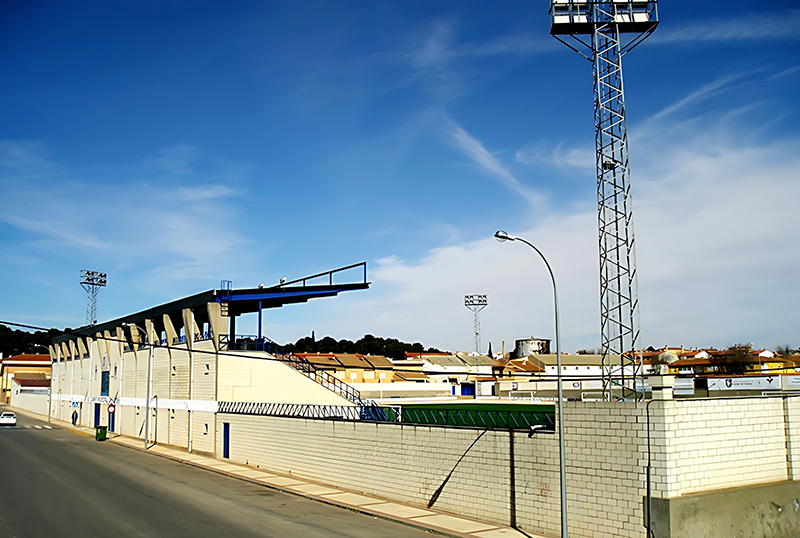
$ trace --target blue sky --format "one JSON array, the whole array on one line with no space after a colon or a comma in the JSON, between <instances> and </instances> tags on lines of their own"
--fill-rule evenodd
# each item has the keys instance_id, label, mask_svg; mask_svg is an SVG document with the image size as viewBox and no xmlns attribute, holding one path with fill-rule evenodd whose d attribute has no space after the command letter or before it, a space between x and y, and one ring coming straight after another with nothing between
<instances>
[{"instance_id":1,"label":"blue sky","mask_svg":"<svg viewBox=\"0 0 800 538\"><path fill-rule=\"evenodd\" d=\"M163 0L158 2L5 2L0 9L0 262L5 283L0 318L59 328L84 323L86 296L78 284L79 270L98 267L109 274L109 286L100 293L99 319L106 320L214 287L227 278L238 288L274 283L362 261L368 261L372 289L269 312L263 330L276 341L288 342L310 333L355 339L368 333L454 350L472 350L472 317L463 304L464 294L488 293L490 306L481 314L484 346L533 335L552 338L552 299L545 269L521 244L499 244L490 237L499 227L536 243L550 259L559 282L565 350L600 345L591 65L550 37L546 2L216 2ZM624 59L643 345L723 346L744 341L767 347L800 344L800 258L797 201L800 197L800 11L795 2L732 1L722 14L714 3L663 2L658 32ZM255 333L255 319L243 319L239 329Z\"/></svg>"}]
</instances>

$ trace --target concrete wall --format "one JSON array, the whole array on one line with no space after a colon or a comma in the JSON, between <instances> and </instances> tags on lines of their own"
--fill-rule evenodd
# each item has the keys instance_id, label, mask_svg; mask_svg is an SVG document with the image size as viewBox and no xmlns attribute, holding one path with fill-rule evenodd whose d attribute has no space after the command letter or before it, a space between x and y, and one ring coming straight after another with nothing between
<instances>
[{"instance_id":1,"label":"concrete wall","mask_svg":"<svg viewBox=\"0 0 800 538\"><path fill-rule=\"evenodd\" d=\"M690 538L711 537L715 538L742 537L795 538L800 535L800 515L797 510L800 505L800 485L792 480L775 483L719 490L698 494L691 494L670 499L653 499L654 538Z\"/></svg>"},{"instance_id":2,"label":"concrete wall","mask_svg":"<svg viewBox=\"0 0 800 538\"><path fill-rule=\"evenodd\" d=\"M788 479L791 462L798 455L787 452L787 424L796 429L795 420L800 419L799 408L792 397L785 403L780 397L729 399L675 400L651 404L652 440L659 448L660 457L654 476L654 495L665 498L724 488L778 481Z\"/></svg>"},{"instance_id":3,"label":"concrete wall","mask_svg":"<svg viewBox=\"0 0 800 538\"><path fill-rule=\"evenodd\" d=\"M220 414L217 418L218 455L222 453L222 427L227 421L231 429L231 461L289 472L339 486L426 507L462 455L466 454L441 492L434 506L443 510L501 524L515 523L529 532L554 535L560 531L558 445L556 435L527 436L526 432L486 431L470 429ZM632 405L594 404L590 409L569 403L565 419L569 425L566 434L571 536L643 536L642 517L643 480L639 450L644 426Z\"/></svg>"},{"instance_id":4,"label":"concrete wall","mask_svg":"<svg viewBox=\"0 0 800 538\"><path fill-rule=\"evenodd\" d=\"M286 364L275 360L265 352L229 352L219 356L219 382L218 401L285 403L327 405L353 405L349 401L305 376Z\"/></svg>"},{"instance_id":5,"label":"concrete wall","mask_svg":"<svg viewBox=\"0 0 800 538\"><path fill-rule=\"evenodd\" d=\"M222 454L222 431L224 422L231 426L230 460L295 474L342 487L426 507L461 456L466 454L434 503L439 509L501 524L516 524L527 531L550 536L558 535L560 521L558 435L538 435L530 438L523 432L486 431L478 440L481 430L393 424L222 414L217 416L217 454ZM798 465L800 430L800 399L775 397L732 400L686 400L660 401L650 404L650 443L653 468L652 482L654 503L685 501L684 508L693 506L687 499L739 487L754 488L777 481L794 487L800 504L800 484L785 481ZM644 538L644 502L646 494L647 438L646 407L629 403L569 402L565 403L565 435L570 536L574 538L612 536ZM770 505L762 498L753 498L749 527L736 527L746 536L771 536L760 533ZM685 509L661 510L655 517L687 517ZM694 536L729 536L699 533Z\"/></svg>"},{"instance_id":6,"label":"concrete wall","mask_svg":"<svg viewBox=\"0 0 800 538\"><path fill-rule=\"evenodd\" d=\"M10 400L10 406L26 410L43 415L47 415L48 411L47 410L49 395L45 394L35 394L23 391L18 392L20 393L12 393Z\"/></svg>"}]
</instances>

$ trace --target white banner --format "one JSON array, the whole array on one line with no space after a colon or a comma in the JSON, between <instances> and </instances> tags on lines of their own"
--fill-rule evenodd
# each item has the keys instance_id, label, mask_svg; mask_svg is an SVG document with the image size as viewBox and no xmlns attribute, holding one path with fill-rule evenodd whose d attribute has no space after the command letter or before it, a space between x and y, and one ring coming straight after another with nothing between
<instances>
[{"instance_id":1,"label":"white banner","mask_svg":"<svg viewBox=\"0 0 800 538\"><path fill-rule=\"evenodd\" d=\"M119 401L117 398L106 396L91 396L87 399L89 403L100 404L115 404Z\"/></svg>"},{"instance_id":2,"label":"white banner","mask_svg":"<svg viewBox=\"0 0 800 538\"><path fill-rule=\"evenodd\" d=\"M708 378L708 390L781 390L781 384L780 376L768 376L766 377L745 377L723 378Z\"/></svg>"},{"instance_id":3,"label":"white banner","mask_svg":"<svg viewBox=\"0 0 800 538\"><path fill-rule=\"evenodd\" d=\"M675 378L674 387L673 391L674 395L683 396L693 396L695 388L694 378Z\"/></svg>"},{"instance_id":4,"label":"white banner","mask_svg":"<svg viewBox=\"0 0 800 538\"><path fill-rule=\"evenodd\" d=\"M800 390L800 375L785 375L781 377L781 388L784 390Z\"/></svg>"},{"instance_id":5,"label":"white banner","mask_svg":"<svg viewBox=\"0 0 800 538\"><path fill-rule=\"evenodd\" d=\"M146 407L146 398L140 398L126 397L118 398L106 396L88 396L59 394L55 394L51 396L53 401L71 401L74 408L81 403L98 404L114 404L120 406L131 406ZM151 408L164 409L172 409L209 412L214 413L218 411L218 401L195 400L163 399L153 397L151 404Z\"/></svg>"}]
</instances>

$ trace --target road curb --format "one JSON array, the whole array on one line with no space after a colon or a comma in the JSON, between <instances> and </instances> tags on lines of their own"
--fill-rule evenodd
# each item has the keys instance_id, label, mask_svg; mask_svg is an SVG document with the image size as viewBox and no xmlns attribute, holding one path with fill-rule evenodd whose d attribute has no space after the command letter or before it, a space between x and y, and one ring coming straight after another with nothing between
<instances>
[{"instance_id":1,"label":"road curb","mask_svg":"<svg viewBox=\"0 0 800 538\"><path fill-rule=\"evenodd\" d=\"M375 512L356 506L342 504L317 496L310 495L283 488L275 485L265 484L254 479L217 469L193 462L168 454L151 451L124 443L115 441L115 444L134 450L178 462L190 466L256 485L266 488L324 504L399 524L435 535L450 538L474 538L474 535L446 531L417 523L410 520L392 517L385 514Z\"/></svg>"}]
</instances>

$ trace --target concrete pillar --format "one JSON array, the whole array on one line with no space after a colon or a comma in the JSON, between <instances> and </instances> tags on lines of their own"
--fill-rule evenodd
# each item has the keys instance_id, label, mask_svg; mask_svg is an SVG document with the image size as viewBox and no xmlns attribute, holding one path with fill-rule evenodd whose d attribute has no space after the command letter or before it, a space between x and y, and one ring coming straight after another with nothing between
<instances>
[{"instance_id":1,"label":"concrete pillar","mask_svg":"<svg viewBox=\"0 0 800 538\"><path fill-rule=\"evenodd\" d=\"M162 316L166 334L167 340L167 345L171 346L175 345L177 341L178 333L175 328L169 315L164 313Z\"/></svg>"},{"instance_id":2,"label":"concrete pillar","mask_svg":"<svg viewBox=\"0 0 800 538\"><path fill-rule=\"evenodd\" d=\"M652 375L647 377L647 379L652 391L652 399L657 400L669 400L673 399L674 375Z\"/></svg>"},{"instance_id":3,"label":"concrete pillar","mask_svg":"<svg viewBox=\"0 0 800 538\"><path fill-rule=\"evenodd\" d=\"M208 302L207 307L209 322L213 336L214 346L217 351L220 351L219 336L225 334L226 324L225 320L221 312L221 304L216 302Z\"/></svg>"}]
</instances>

